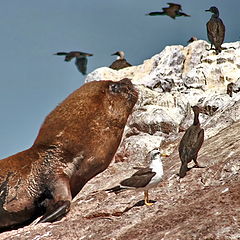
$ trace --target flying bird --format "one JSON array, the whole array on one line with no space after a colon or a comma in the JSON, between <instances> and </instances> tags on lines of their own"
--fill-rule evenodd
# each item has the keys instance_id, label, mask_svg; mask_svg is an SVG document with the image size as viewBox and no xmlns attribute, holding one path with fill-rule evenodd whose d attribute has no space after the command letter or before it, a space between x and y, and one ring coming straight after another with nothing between
<instances>
[{"instance_id":1,"label":"flying bird","mask_svg":"<svg viewBox=\"0 0 240 240\"><path fill-rule=\"evenodd\" d=\"M87 71L87 56L93 56L93 54L77 51L72 51L68 52L58 52L53 55L65 56L65 61L69 62L70 61L74 58L76 58L75 60L75 64L78 70L84 75L86 75Z\"/></svg>"},{"instance_id":2,"label":"flying bird","mask_svg":"<svg viewBox=\"0 0 240 240\"><path fill-rule=\"evenodd\" d=\"M203 143L204 139L204 131L200 126L199 117L199 113L203 111L204 110L197 106L193 106L192 109L194 113L194 120L192 125L187 129L182 138L180 142L179 147L178 149L181 162L181 165L179 173L179 177L182 178L186 175L186 173L189 169L187 166L189 162L193 160L196 166L196 167L200 167L198 164L197 160L197 156L200 149Z\"/></svg>"},{"instance_id":3,"label":"flying bird","mask_svg":"<svg viewBox=\"0 0 240 240\"><path fill-rule=\"evenodd\" d=\"M144 199L145 205L153 205L151 204L153 203L149 202L148 194L148 190L151 188L156 187L161 180L162 180L163 174L163 168L160 153L160 151L156 149L153 149L149 154L151 160L150 165L150 166L145 168L141 168L130 177L120 182L120 184L112 188L106 190L106 191L111 192L118 193L127 190L137 190L144 191ZM166 156L164 155L162 154L162 156Z\"/></svg>"},{"instance_id":4,"label":"flying bird","mask_svg":"<svg viewBox=\"0 0 240 240\"><path fill-rule=\"evenodd\" d=\"M208 11L212 13L212 15L210 19L207 23L206 25L207 29L207 35L209 40L211 44L211 46L210 50L213 49L213 45L214 45L216 53L216 54L220 53L222 49L221 45L223 44L225 35L225 26L223 22L219 17L219 11L217 7L213 6L209 9L204 11Z\"/></svg>"},{"instance_id":5,"label":"flying bird","mask_svg":"<svg viewBox=\"0 0 240 240\"><path fill-rule=\"evenodd\" d=\"M174 17L187 16L185 17L189 17L191 16L185 13L179 11L183 9L182 8L180 4L172 3L168 3L169 7L162 8L163 11L161 12L151 12L145 15L155 16L162 15L166 15L174 19L176 18Z\"/></svg>"},{"instance_id":6,"label":"flying bird","mask_svg":"<svg viewBox=\"0 0 240 240\"><path fill-rule=\"evenodd\" d=\"M112 56L116 55L117 56L117 60L116 60L108 67L115 70L119 70L124 68L132 66L130 63L129 64L125 58L125 53L122 51L118 51L116 52L110 55L112 55Z\"/></svg>"}]
</instances>

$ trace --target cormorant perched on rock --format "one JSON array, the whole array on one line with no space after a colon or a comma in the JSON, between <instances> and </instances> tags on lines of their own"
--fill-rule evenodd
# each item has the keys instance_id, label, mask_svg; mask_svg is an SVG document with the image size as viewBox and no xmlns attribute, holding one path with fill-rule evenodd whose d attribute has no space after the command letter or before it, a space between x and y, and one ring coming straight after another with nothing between
<instances>
[{"instance_id":1,"label":"cormorant perched on rock","mask_svg":"<svg viewBox=\"0 0 240 240\"><path fill-rule=\"evenodd\" d=\"M227 85L227 93L231 98L233 95L233 93L238 93L240 90L240 85L239 80L235 83L232 82Z\"/></svg>"},{"instance_id":2,"label":"cormorant perched on rock","mask_svg":"<svg viewBox=\"0 0 240 240\"><path fill-rule=\"evenodd\" d=\"M108 67L115 70L117 70L121 69L132 66L131 64L126 61L125 57L125 53L122 51L118 51L114 53L113 52L112 56L115 55L117 55L118 56L116 61L115 61Z\"/></svg>"},{"instance_id":3,"label":"cormorant perched on rock","mask_svg":"<svg viewBox=\"0 0 240 240\"><path fill-rule=\"evenodd\" d=\"M198 40L197 37L194 36L192 37L188 40L188 43L190 43Z\"/></svg>"},{"instance_id":4,"label":"cormorant perched on rock","mask_svg":"<svg viewBox=\"0 0 240 240\"><path fill-rule=\"evenodd\" d=\"M145 168L141 168L130 177L120 182L120 184L112 188L105 190L109 192L119 193L126 190L137 190L144 191L144 199L145 205L152 205L148 198L148 190L151 188L156 187L161 180L162 180L163 174L163 168L160 154L160 150L154 149L150 152L150 157L151 161L150 166Z\"/></svg>"},{"instance_id":5,"label":"cormorant perched on rock","mask_svg":"<svg viewBox=\"0 0 240 240\"><path fill-rule=\"evenodd\" d=\"M55 54L53 55L60 55L60 56L64 55L65 57L65 61L69 62L70 61L74 58L76 58L75 63L76 66L79 71L84 75L86 75L87 69L87 56L93 56L93 54L81 52L79 51L72 51L68 52L58 52Z\"/></svg>"},{"instance_id":6,"label":"cormorant perched on rock","mask_svg":"<svg viewBox=\"0 0 240 240\"><path fill-rule=\"evenodd\" d=\"M222 20L219 17L219 11L217 7L212 6L210 9L204 11L208 11L213 13L210 19L207 23L206 25L207 27L207 32L208 38L211 44L211 46L210 51L212 48L214 44L215 48L216 54L220 53L222 49L221 46L224 41L225 33L225 27Z\"/></svg>"},{"instance_id":7,"label":"cormorant perched on rock","mask_svg":"<svg viewBox=\"0 0 240 240\"><path fill-rule=\"evenodd\" d=\"M232 82L228 84L227 87L227 93L231 98L233 93L233 88L234 82L233 84Z\"/></svg>"},{"instance_id":8,"label":"cormorant perched on rock","mask_svg":"<svg viewBox=\"0 0 240 240\"><path fill-rule=\"evenodd\" d=\"M189 170L187 166L189 162L193 160L196 165L196 167L199 167L197 160L198 151L199 151L203 143L204 139L204 131L200 126L199 117L199 113L203 110L198 107L199 106L194 106L192 107L194 114L194 120L192 125L187 129L180 142L178 150L179 150L179 154L181 162L181 165L179 173L180 178L184 177L185 176L187 171Z\"/></svg>"},{"instance_id":9,"label":"cormorant perched on rock","mask_svg":"<svg viewBox=\"0 0 240 240\"><path fill-rule=\"evenodd\" d=\"M182 12L179 11L182 10L181 5L179 4L172 3L168 3L169 7L163 8L161 9L164 11L160 12L151 12L145 15L155 16L162 15L166 15L174 19L175 19L175 17L185 16L189 17L191 16Z\"/></svg>"}]
</instances>

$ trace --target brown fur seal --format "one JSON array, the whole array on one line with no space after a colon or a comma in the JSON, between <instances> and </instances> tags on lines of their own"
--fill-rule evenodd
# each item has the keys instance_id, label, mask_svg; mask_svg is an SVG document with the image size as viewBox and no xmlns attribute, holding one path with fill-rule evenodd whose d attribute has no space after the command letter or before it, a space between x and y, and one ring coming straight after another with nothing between
<instances>
[{"instance_id":1,"label":"brown fur seal","mask_svg":"<svg viewBox=\"0 0 240 240\"><path fill-rule=\"evenodd\" d=\"M111 161L120 143L125 125L129 115L137 100L138 95L129 79L124 79L118 82L108 81L91 82L84 85L74 92L69 96L47 116L32 147L0 161L0 231L4 228L21 224L25 224L30 221L44 214L39 222L53 221L64 214L69 211L71 200L82 188L90 179L107 168Z\"/></svg>"}]
</instances>

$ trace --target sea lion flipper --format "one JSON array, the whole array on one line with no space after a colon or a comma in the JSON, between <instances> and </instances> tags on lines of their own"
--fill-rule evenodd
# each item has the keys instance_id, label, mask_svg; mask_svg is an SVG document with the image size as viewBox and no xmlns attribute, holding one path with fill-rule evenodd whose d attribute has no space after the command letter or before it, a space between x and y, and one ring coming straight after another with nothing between
<instances>
[{"instance_id":1,"label":"sea lion flipper","mask_svg":"<svg viewBox=\"0 0 240 240\"><path fill-rule=\"evenodd\" d=\"M54 189L51 193L53 199L46 201L46 211L45 213L38 223L49 222L51 222L62 216L63 216L70 210L70 206L72 198L71 192L70 189L69 181L68 177L67 177L63 175L59 175L57 180L56 180L52 183L50 183L50 189L52 184L54 185L53 189Z\"/></svg>"},{"instance_id":2,"label":"sea lion flipper","mask_svg":"<svg viewBox=\"0 0 240 240\"><path fill-rule=\"evenodd\" d=\"M53 211L48 211L39 221L38 223L51 222L64 215L70 210L70 201L66 200L68 201L61 201L57 202L52 210Z\"/></svg>"},{"instance_id":3,"label":"sea lion flipper","mask_svg":"<svg viewBox=\"0 0 240 240\"><path fill-rule=\"evenodd\" d=\"M138 92L135 88L130 79L125 79L115 82L110 80L102 81L93 81L85 84L71 94L47 116L40 129L36 139L30 148L9 157L0 160L0 232L8 228L13 228L24 225L42 215L39 222L54 221L65 215L69 211L71 199L76 196L87 182L98 174L104 171L110 164L121 142L127 120L138 98ZM13 174L12 178L11 176L8 180L8 174Z\"/></svg>"}]
</instances>

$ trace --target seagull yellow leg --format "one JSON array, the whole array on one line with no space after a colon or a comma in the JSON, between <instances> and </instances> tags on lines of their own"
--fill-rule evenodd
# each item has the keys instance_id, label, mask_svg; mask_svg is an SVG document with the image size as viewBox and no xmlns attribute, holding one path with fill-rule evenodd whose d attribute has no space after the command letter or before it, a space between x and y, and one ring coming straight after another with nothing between
<instances>
[{"instance_id":1,"label":"seagull yellow leg","mask_svg":"<svg viewBox=\"0 0 240 240\"><path fill-rule=\"evenodd\" d=\"M148 194L148 190L147 190L145 191L144 192L144 199L145 205L150 206L154 204L149 202Z\"/></svg>"}]
</instances>

